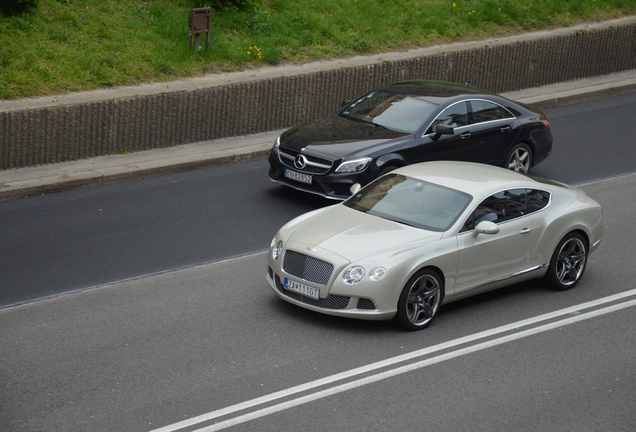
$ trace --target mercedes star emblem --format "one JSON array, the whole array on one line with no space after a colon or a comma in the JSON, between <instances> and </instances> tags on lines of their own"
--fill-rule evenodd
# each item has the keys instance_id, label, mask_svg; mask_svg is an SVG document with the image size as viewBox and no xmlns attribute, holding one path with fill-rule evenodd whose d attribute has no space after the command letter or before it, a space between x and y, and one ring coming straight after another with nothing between
<instances>
[{"instance_id":1,"label":"mercedes star emblem","mask_svg":"<svg viewBox=\"0 0 636 432\"><path fill-rule=\"evenodd\" d=\"M302 169L306 166L307 160L307 159L304 155L300 154L301 155L297 155L294 160L294 166L298 169Z\"/></svg>"}]
</instances>

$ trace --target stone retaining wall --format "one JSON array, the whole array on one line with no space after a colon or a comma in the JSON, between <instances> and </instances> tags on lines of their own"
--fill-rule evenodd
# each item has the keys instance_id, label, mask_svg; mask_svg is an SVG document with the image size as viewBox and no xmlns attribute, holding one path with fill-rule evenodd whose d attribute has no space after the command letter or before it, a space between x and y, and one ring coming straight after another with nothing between
<instances>
[{"instance_id":1,"label":"stone retaining wall","mask_svg":"<svg viewBox=\"0 0 636 432\"><path fill-rule=\"evenodd\" d=\"M465 83L499 93L623 71L636 68L636 23L530 41L461 51L449 52L416 58L334 70L184 91L36 109L0 112L0 170L67 161L117 153L144 150L280 129L323 116L335 110L341 103L377 86L400 80L426 79Z\"/></svg>"}]
</instances>

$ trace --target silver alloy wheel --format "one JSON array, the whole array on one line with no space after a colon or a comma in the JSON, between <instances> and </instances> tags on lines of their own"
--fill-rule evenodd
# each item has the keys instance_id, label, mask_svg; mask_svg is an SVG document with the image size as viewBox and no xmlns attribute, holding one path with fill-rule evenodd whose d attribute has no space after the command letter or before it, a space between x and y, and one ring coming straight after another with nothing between
<instances>
[{"instance_id":1,"label":"silver alloy wheel","mask_svg":"<svg viewBox=\"0 0 636 432\"><path fill-rule=\"evenodd\" d=\"M566 287L572 285L578 281L582 274L585 267L587 255L585 244L577 236L569 239L563 244L558 253L558 257L556 263L556 277L561 285Z\"/></svg>"},{"instance_id":2,"label":"silver alloy wheel","mask_svg":"<svg viewBox=\"0 0 636 432\"><path fill-rule=\"evenodd\" d=\"M409 290L406 302L406 316L411 323L416 326L423 326L433 319L440 305L441 299L441 288L437 279L430 275L424 275L414 281Z\"/></svg>"},{"instance_id":3,"label":"silver alloy wheel","mask_svg":"<svg viewBox=\"0 0 636 432\"><path fill-rule=\"evenodd\" d=\"M532 159L530 151L526 146L519 146L512 151L508 159L507 166L508 169L525 174L527 174L531 167L531 159Z\"/></svg>"}]
</instances>

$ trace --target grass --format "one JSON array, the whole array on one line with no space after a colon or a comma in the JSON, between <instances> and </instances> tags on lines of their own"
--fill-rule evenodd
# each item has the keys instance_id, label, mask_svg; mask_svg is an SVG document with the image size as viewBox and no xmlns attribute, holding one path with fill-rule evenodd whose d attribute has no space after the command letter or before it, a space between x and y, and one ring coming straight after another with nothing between
<instances>
[{"instance_id":1,"label":"grass","mask_svg":"<svg viewBox=\"0 0 636 432\"><path fill-rule=\"evenodd\" d=\"M41 0L37 8L23 15L11 17L0 16L0 98L7 99L54 94L155 81L166 81L184 77L291 62L296 63L428 46L441 43L515 34L542 29L560 27L636 14L636 0L314 0L256 0L258 5L244 10L222 10L213 13L210 49L189 46L187 16L194 2L189 0Z\"/></svg>"}]
</instances>

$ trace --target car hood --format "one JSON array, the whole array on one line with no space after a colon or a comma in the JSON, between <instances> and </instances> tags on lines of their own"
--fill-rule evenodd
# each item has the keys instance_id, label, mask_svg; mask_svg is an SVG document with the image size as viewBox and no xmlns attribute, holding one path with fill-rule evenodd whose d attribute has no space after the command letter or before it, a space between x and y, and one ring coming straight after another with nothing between
<instances>
[{"instance_id":1,"label":"car hood","mask_svg":"<svg viewBox=\"0 0 636 432\"><path fill-rule=\"evenodd\" d=\"M367 123L350 120L334 114L325 118L298 126L288 130L281 137L281 147L301 152L304 148L311 152L339 158L355 155L359 151L364 149L364 154L370 154L376 149L384 147L397 139L412 136L412 134L390 130Z\"/></svg>"},{"instance_id":2,"label":"car hood","mask_svg":"<svg viewBox=\"0 0 636 432\"><path fill-rule=\"evenodd\" d=\"M424 230L388 220L352 209L341 204L329 207L315 213L301 222L288 239L287 248L295 247L301 249L314 248L319 254L321 249L337 255L351 262L357 261L367 257L392 251L398 252L441 238L443 233Z\"/></svg>"}]
</instances>

